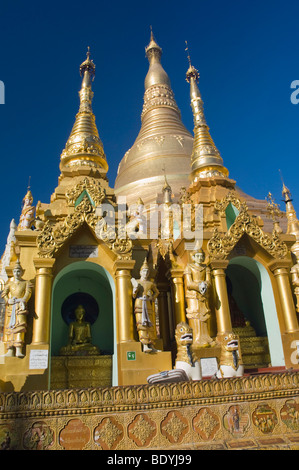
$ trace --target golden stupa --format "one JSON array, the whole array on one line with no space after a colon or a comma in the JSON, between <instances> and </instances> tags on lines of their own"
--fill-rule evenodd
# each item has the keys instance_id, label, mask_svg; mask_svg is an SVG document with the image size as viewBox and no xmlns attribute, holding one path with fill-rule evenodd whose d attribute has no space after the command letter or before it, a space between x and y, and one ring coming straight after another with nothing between
<instances>
[{"instance_id":1,"label":"golden stupa","mask_svg":"<svg viewBox=\"0 0 299 470\"><path fill-rule=\"evenodd\" d=\"M140 196L144 203L154 202L161 190L164 181L163 170L167 175L168 181L174 193L178 194L181 187L188 185L190 169L190 159L193 143L193 137L183 124L181 118L181 114L174 97L169 78L161 64L162 50L155 40L152 31L150 42L146 49L146 53L149 63L149 69L144 82L145 88L143 109L141 116L141 129L133 145L126 153L120 162L114 188L117 198L125 196L128 204L135 203Z\"/></svg>"},{"instance_id":2,"label":"golden stupa","mask_svg":"<svg viewBox=\"0 0 299 470\"><path fill-rule=\"evenodd\" d=\"M298 448L299 416L298 388L299 378L299 224L289 191L283 183L284 213L269 193L263 202L245 194L231 177L207 125L198 84L199 74L189 59L187 74L194 123L193 136L183 125L167 74L161 64L161 50L152 34L146 51L150 66L146 79L140 132L134 144L121 161L114 189L107 179L108 162L96 124L92 106L95 67L88 50L86 59L80 66L82 81L79 93L80 104L70 136L61 155L58 183L49 202L39 202L34 206L31 191L26 193L19 224L12 221L0 268L0 445L2 449L45 449L158 450L229 449ZM146 208L153 202L159 202L159 209L153 215Z\"/></svg>"}]
</instances>

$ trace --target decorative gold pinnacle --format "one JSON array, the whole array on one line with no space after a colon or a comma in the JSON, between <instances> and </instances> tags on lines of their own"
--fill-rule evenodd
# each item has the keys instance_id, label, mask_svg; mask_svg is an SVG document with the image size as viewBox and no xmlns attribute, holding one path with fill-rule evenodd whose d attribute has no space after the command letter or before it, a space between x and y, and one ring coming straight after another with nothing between
<instances>
[{"instance_id":1,"label":"decorative gold pinnacle","mask_svg":"<svg viewBox=\"0 0 299 470\"><path fill-rule=\"evenodd\" d=\"M223 165L223 161L217 148L209 132L204 113L203 103L197 83L199 78L199 71L192 65L188 45L186 40L186 48L189 65L186 75L186 79L190 86L190 92L191 104L194 120L194 141L191 159L192 179L196 182L199 177L228 177L228 170Z\"/></svg>"},{"instance_id":2,"label":"decorative gold pinnacle","mask_svg":"<svg viewBox=\"0 0 299 470\"><path fill-rule=\"evenodd\" d=\"M297 241L299 241L299 222L297 218L296 212L293 205L292 201L293 201L290 190L286 187L284 183L283 184L283 189L282 191L283 199L286 205L286 214L288 222L287 231L288 235L289 234L295 235Z\"/></svg>"},{"instance_id":3,"label":"decorative gold pinnacle","mask_svg":"<svg viewBox=\"0 0 299 470\"><path fill-rule=\"evenodd\" d=\"M80 103L79 111L76 116L76 120L65 148L61 155L61 167L62 173L70 169L74 168L78 170L83 167L93 169L105 174L108 172L108 166L102 143L100 139L92 108L93 90L92 92L91 84L95 76L95 65L90 58L90 49L88 46L87 56L86 60L80 65L80 75L83 76L81 90L79 91Z\"/></svg>"},{"instance_id":4,"label":"decorative gold pinnacle","mask_svg":"<svg viewBox=\"0 0 299 470\"><path fill-rule=\"evenodd\" d=\"M87 55L87 59L80 65L80 72L81 76L87 71L92 78L93 79L94 79L95 73L95 65L91 59L90 58L90 48L88 45L88 50L86 54Z\"/></svg>"}]
</instances>

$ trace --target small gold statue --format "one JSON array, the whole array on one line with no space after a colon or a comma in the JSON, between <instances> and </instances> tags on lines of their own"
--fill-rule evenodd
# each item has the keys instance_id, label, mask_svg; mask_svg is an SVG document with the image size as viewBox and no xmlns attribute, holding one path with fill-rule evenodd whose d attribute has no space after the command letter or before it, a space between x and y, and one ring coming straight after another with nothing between
<instances>
[{"instance_id":1,"label":"small gold statue","mask_svg":"<svg viewBox=\"0 0 299 470\"><path fill-rule=\"evenodd\" d=\"M133 298L136 298L134 310L136 321L136 323L139 339L143 346L143 352L151 353L152 352L158 352L154 345L156 338L155 313L153 304L159 293L159 292L156 286L152 281L148 280L149 270L146 258L140 270L140 279L137 280L133 278L131 280L133 287Z\"/></svg>"},{"instance_id":2,"label":"small gold statue","mask_svg":"<svg viewBox=\"0 0 299 470\"><path fill-rule=\"evenodd\" d=\"M27 303L31 296L32 292L32 284L28 281L21 279L24 272L19 260L17 260L13 270L13 277L9 279L6 283L1 296L5 299L6 306L3 341L6 344L7 350L6 356L24 357L22 350L25 343L25 335L27 328L27 318L28 312L27 307Z\"/></svg>"},{"instance_id":3,"label":"small gold statue","mask_svg":"<svg viewBox=\"0 0 299 470\"><path fill-rule=\"evenodd\" d=\"M291 269L292 283L294 287L294 292L296 296L297 301L296 310L299 314L299 263L296 263Z\"/></svg>"},{"instance_id":4,"label":"small gold statue","mask_svg":"<svg viewBox=\"0 0 299 470\"><path fill-rule=\"evenodd\" d=\"M90 323L85 321L85 310L82 305L78 305L78 306L75 310L75 314L76 320L70 323L69 328L69 340L68 344L60 349L60 355L99 355L100 353L99 348L91 343L91 334Z\"/></svg>"},{"instance_id":5,"label":"small gold statue","mask_svg":"<svg viewBox=\"0 0 299 470\"><path fill-rule=\"evenodd\" d=\"M195 249L191 256L193 263L188 263L184 275L186 291L187 309L187 317L194 334L193 347L206 347L214 345L215 343L208 333L208 328L207 321L210 317L209 299L209 290L211 285L210 272L209 268L204 263L205 259L205 255L202 249Z\"/></svg>"},{"instance_id":6,"label":"small gold statue","mask_svg":"<svg viewBox=\"0 0 299 470\"><path fill-rule=\"evenodd\" d=\"M35 218L35 206L32 206L33 199L31 191L30 192L29 188L23 200L23 206L19 222L18 229L20 231L26 230L30 230L34 222Z\"/></svg>"}]
</instances>

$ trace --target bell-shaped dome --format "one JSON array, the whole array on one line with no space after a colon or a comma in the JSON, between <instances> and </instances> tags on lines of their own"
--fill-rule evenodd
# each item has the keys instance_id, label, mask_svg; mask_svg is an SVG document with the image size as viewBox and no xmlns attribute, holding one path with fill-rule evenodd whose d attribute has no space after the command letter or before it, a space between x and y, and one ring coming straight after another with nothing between
<instances>
[{"instance_id":1,"label":"bell-shaped dome","mask_svg":"<svg viewBox=\"0 0 299 470\"><path fill-rule=\"evenodd\" d=\"M158 46L151 32L151 40L146 49L146 54L149 61L149 69L145 79L144 103L141 118L141 129L133 146L126 153L119 165L118 172L115 183L115 193L117 197L125 196L128 204L134 203L140 196L145 204L156 200L157 195L161 193L164 183L164 174L165 172L174 193L178 193L181 187L189 185L189 177L191 169L190 162L193 144L193 137L183 124L181 120L181 115L174 97L169 78L161 64L162 49Z\"/></svg>"}]
</instances>

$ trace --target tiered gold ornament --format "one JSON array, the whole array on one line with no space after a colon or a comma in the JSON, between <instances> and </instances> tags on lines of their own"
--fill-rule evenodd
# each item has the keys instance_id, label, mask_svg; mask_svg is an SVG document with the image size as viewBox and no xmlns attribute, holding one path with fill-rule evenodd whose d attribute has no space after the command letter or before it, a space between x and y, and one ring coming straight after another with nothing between
<instances>
[{"instance_id":1,"label":"tiered gold ornament","mask_svg":"<svg viewBox=\"0 0 299 470\"><path fill-rule=\"evenodd\" d=\"M217 148L211 136L206 122L201 95L197 84L199 77L198 71L193 67L189 57L189 67L186 75L186 79L190 84L190 88L191 106L193 111L194 121L194 141L191 159L191 163L192 171L191 175L192 181L197 181L198 178L204 178L218 176L226 178L228 175L228 170L223 165L223 161Z\"/></svg>"},{"instance_id":2,"label":"tiered gold ornament","mask_svg":"<svg viewBox=\"0 0 299 470\"><path fill-rule=\"evenodd\" d=\"M106 174L108 170L108 166L102 143L100 139L97 127L95 121L95 117L92 110L92 105L93 93L91 85L95 75L95 66L93 62L90 58L90 53L88 47L87 58L80 66L80 72L83 77L81 89L79 92L80 102L80 106L79 111L76 116L76 120L64 150L61 155L61 161L60 168L63 174L67 175L73 170L80 168L87 168L98 172Z\"/></svg>"}]
</instances>

